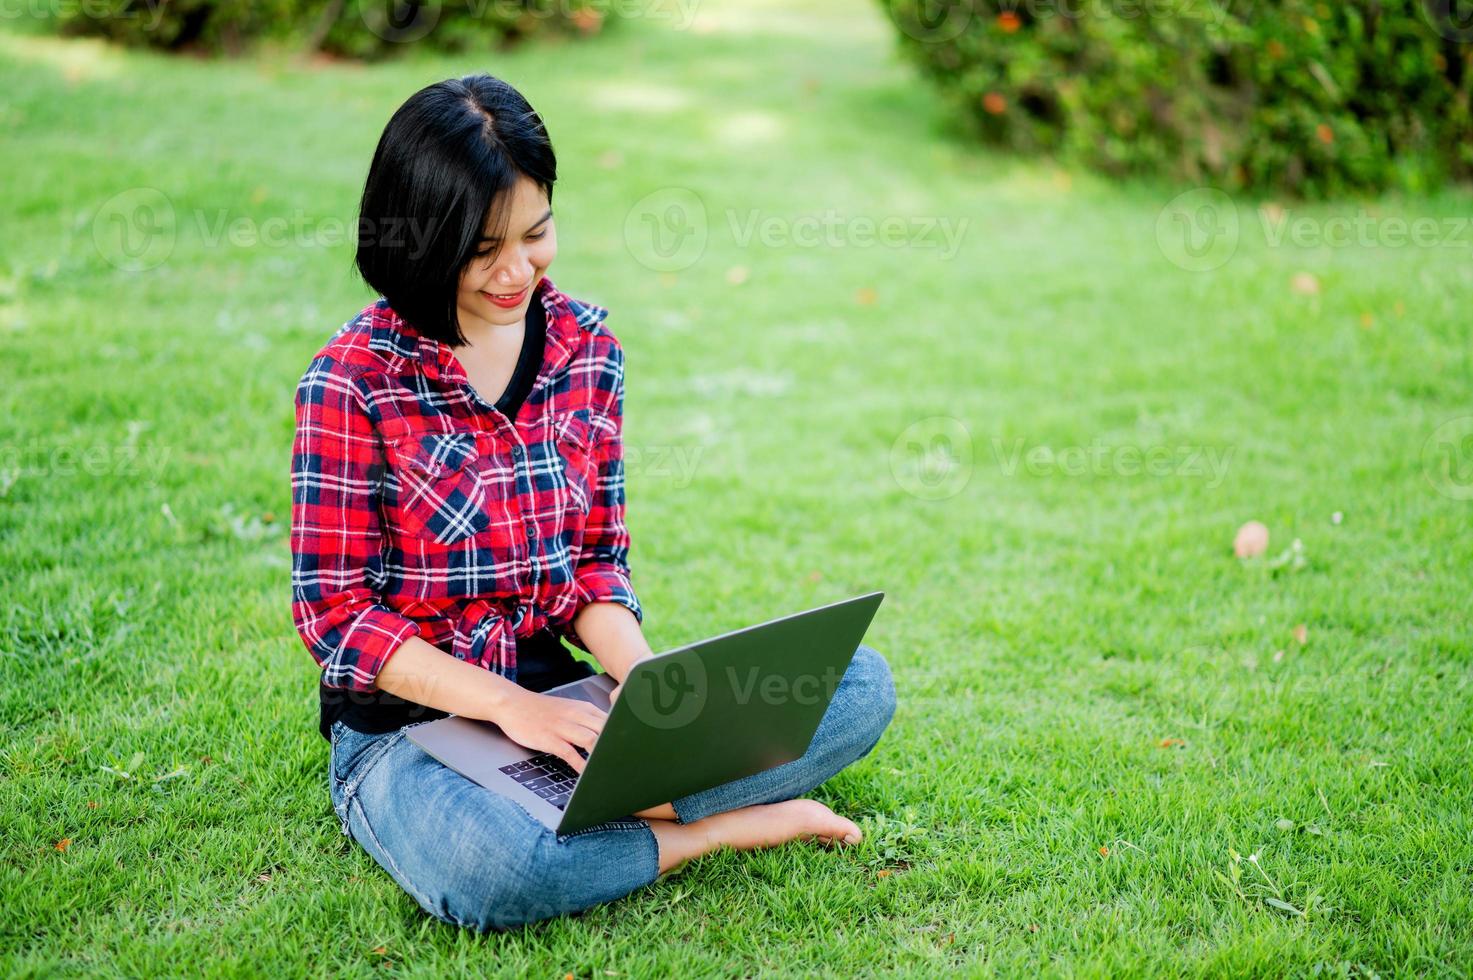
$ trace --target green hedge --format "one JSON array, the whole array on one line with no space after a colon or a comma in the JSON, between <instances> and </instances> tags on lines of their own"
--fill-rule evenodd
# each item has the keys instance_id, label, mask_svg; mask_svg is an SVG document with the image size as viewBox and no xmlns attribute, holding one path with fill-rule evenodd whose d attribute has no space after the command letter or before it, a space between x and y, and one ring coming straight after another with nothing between
<instances>
[{"instance_id":1,"label":"green hedge","mask_svg":"<svg viewBox=\"0 0 1473 980\"><path fill-rule=\"evenodd\" d=\"M1116 174L1157 174L1230 188L1274 189L1311 197L1395 187L1416 190L1473 176L1473 126L1469 116L1473 86L1473 28L1456 20L1455 0L932 0L880 0L907 52L955 103L985 141L1024 153L1044 153Z\"/></svg>"},{"instance_id":2,"label":"green hedge","mask_svg":"<svg viewBox=\"0 0 1473 980\"><path fill-rule=\"evenodd\" d=\"M125 44L171 50L192 50L213 53L241 53L256 42L267 38L343 56L373 59L422 45L445 51L473 50L510 42L541 32L589 33L601 28L609 5L599 0L429 0L413 3L390 0L108 0L104 2L61 4L52 19L57 30L65 34L103 36Z\"/></svg>"}]
</instances>

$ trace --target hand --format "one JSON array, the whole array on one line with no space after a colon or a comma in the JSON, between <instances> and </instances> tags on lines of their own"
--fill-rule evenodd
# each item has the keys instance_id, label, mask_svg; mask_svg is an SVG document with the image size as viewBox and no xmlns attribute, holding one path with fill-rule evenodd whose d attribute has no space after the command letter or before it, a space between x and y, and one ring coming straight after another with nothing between
<instances>
[{"instance_id":1,"label":"hand","mask_svg":"<svg viewBox=\"0 0 1473 980\"><path fill-rule=\"evenodd\" d=\"M607 717L604 711L584 701L541 694L521 689L493 719L506 735L519 745L558 756L578 773L584 771L585 761L575 747L581 747L590 753Z\"/></svg>"},{"instance_id":2,"label":"hand","mask_svg":"<svg viewBox=\"0 0 1473 980\"><path fill-rule=\"evenodd\" d=\"M622 682L618 682L609 694L610 702L610 711L612 708L622 690Z\"/></svg>"}]
</instances>

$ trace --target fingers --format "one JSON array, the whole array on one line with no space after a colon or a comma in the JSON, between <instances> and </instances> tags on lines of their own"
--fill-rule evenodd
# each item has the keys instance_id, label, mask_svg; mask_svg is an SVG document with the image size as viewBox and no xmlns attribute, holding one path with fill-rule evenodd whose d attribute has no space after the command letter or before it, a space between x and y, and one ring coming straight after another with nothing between
<instances>
[{"instance_id":1,"label":"fingers","mask_svg":"<svg viewBox=\"0 0 1473 980\"><path fill-rule=\"evenodd\" d=\"M575 716L558 729L557 734L564 740L563 747L567 754L558 753L576 772L581 774L584 770L586 763L577 746L590 753L598 737L601 733L606 715L591 705L575 703L574 707L587 710L574 711Z\"/></svg>"},{"instance_id":2,"label":"fingers","mask_svg":"<svg viewBox=\"0 0 1473 980\"><path fill-rule=\"evenodd\" d=\"M572 746L581 747L590 753L597 738L597 733L584 726L578 725L572 725L561 729L556 732L561 738Z\"/></svg>"},{"instance_id":3,"label":"fingers","mask_svg":"<svg viewBox=\"0 0 1473 980\"><path fill-rule=\"evenodd\" d=\"M591 741L584 742L582 738L595 738L602 732L606 718L604 714L593 708L590 712L579 712L560 720L559 734L587 748L591 748Z\"/></svg>"},{"instance_id":4,"label":"fingers","mask_svg":"<svg viewBox=\"0 0 1473 980\"><path fill-rule=\"evenodd\" d=\"M574 771L580 774L584 771L586 763L569 742L559 742L555 747L548 750L568 764Z\"/></svg>"},{"instance_id":5,"label":"fingers","mask_svg":"<svg viewBox=\"0 0 1473 980\"><path fill-rule=\"evenodd\" d=\"M582 709L578 717L578 723L582 724L597 732L601 732L607 718L607 714L596 706L578 701L577 706Z\"/></svg>"},{"instance_id":6,"label":"fingers","mask_svg":"<svg viewBox=\"0 0 1473 980\"><path fill-rule=\"evenodd\" d=\"M537 725L542 735L535 740L545 744L528 746L554 755L561 759L577 773L582 774L586 765L584 751L590 753L603 728L607 715L603 710L586 702L549 697L543 703L545 712Z\"/></svg>"}]
</instances>

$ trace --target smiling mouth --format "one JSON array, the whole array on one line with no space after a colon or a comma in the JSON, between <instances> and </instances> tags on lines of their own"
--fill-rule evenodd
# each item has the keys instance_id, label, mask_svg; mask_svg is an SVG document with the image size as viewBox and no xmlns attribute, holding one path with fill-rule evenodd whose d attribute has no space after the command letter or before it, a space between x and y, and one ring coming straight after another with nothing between
<instances>
[{"instance_id":1,"label":"smiling mouth","mask_svg":"<svg viewBox=\"0 0 1473 980\"><path fill-rule=\"evenodd\" d=\"M526 287L514 293L504 294L497 294L485 291L481 291L482 295L496 305L503 307L513 307L519 304L523 299L528 291Z\"/></svg>"}]
</instances>

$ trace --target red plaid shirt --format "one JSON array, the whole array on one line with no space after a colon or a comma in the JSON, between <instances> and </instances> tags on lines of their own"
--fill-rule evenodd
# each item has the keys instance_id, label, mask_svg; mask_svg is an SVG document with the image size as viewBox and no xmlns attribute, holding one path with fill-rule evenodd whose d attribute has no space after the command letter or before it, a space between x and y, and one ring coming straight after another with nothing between
<instances>
[{"instance_id":1,"label":"red plaid shirt","mask_svg":"<svg viewBox=\"0 0 1473 980\"><path fill-rule=\"evenodd\" d=\"M546 309L547 333L543 361L532 389L513 421L476 394L449 345L421 336L381 299L346 323L311 361L297 387L292 470L292 615L301 638L322 670L322 686L368 692L388 657L413 634L458 657L502 674L516 663L516 641L548 626L585 651L570 622L589 601L618 601L643 620L629 573L622 444L623 351L604 321L607 309L570 299L544 277L532 298Z\"/></svg>"}]
</instances>

